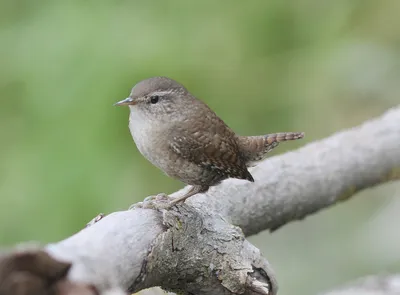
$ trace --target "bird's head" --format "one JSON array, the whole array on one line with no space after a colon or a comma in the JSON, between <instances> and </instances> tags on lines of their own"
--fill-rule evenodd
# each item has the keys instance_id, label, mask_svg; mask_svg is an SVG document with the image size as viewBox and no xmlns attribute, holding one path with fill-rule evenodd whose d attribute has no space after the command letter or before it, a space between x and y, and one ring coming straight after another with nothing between
<instances>
[{"instance_id":1,"label":"bird's head","mask_svg":"<svg viewBox=\"0 0 400 295\"><path fill-rule=\"evenodd\" d=\"M167 77L153 77L142 81L141 81L134 86L131 91L129 97L114 104L117 106L129 106L132 112L137 112L151 119L168 119L168 117L177 116L182 108L186 105L185 101L189 100L191 96L183 85Z\"/></svg>"}]
</instances>

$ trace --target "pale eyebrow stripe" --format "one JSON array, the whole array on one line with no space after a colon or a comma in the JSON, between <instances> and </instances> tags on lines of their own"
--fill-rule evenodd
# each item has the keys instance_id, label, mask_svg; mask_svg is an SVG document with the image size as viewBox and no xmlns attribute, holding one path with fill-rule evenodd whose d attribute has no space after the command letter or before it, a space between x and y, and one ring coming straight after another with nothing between
<instances>
[{"instance_id":1,"label":"pale eyebrow stripe","mask_svg":"<svg viewBox=\"0 0 400 295\"><path fill-rule=\"evenodd\" d=\"M172 90L167 90L169 91L157 91L150 94L153 95L157 95L162 96L168 94L174 93L176 91Z\"/></svg>"}]
</instances>

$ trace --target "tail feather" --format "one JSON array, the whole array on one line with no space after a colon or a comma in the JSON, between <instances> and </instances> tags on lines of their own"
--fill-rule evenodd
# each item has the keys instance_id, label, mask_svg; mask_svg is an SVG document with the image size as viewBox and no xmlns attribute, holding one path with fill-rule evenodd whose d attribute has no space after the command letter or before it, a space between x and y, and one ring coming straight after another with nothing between
<instances>
[{"instance_id":1,"label":"tail feather","mask_svg":"<svg viewBox=\"0 0 400 295\"><path fill-rule=\"evenodd\" d=\"M285 133L280 133L268 134L264 136L265 140L267 145L271 144L275 142L281 142L285 141L294 140L300 139L304 137L304 132L289 132Z\"/></svg>"},{"instance_id":2,"label":"tail feather","mask_svg":"<svg viewBox=\"0 0 400 295\"><path fill-rule=\"evenodd\" d=\"M280 141L281 142L300 139L304 137L304 132L289 132L285 133L279 133L269 134L262 136L242 136L238 138L240 149L245 160L248 166L252 166L253 163L261 160L265 158L266 154L279 145Z\"/></svg>"}]
</instances>

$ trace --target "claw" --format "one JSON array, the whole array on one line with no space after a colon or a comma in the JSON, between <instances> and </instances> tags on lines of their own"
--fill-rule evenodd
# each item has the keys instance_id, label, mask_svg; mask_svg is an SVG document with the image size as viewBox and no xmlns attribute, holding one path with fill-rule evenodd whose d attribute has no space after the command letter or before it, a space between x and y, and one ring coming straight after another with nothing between
<instances>
[{"instance_id":1,"label":"claw","mask_svg":"<svg viewBox=\"0 0 400 295\"><path fill-rule=\"evenodd\" d=\"M139 202L135 204L132 204L129 208L129 210L134 210L139 208L143 209L147 209L160 210L158 211L164 210L169 208L168 204L169 204L171 199L168 195L164 193L160 193L161 194L146 197L142 202Z\"/></svg>"}]
</instances>

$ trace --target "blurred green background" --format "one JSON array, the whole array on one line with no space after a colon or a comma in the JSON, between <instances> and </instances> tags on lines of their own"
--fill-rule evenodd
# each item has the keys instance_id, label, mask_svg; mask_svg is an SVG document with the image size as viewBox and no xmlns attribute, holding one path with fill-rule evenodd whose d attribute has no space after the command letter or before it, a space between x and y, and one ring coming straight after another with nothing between
<instances>
[{"instance_id":1,"label":"blurred green background","mask_svg":"<svg viewBox=\"0 0 400 295\"><path fill-rule=\"evenodd\" d=\"M280 146L274 153L281 153L381 114L400 101L400 0L370 1L366 0L230 1L56 1L0 0L0 245L11 245L20 241L35 240L46 242L59 240L79 230L98 213L124 209L147 196L161 192L169 193L181 188L182 184L165 176L139 154L128 131L128 109L112 107L113 103L127 96L135 82L152 76L165 75L180 81L195 95L205 101L238 133L251 135L283 131L306 131L306 140ZM326 210L303 221L291 224L272 234L263 233L251 239L269 259L276 270L280 285L280 294L312 294L363 275L385 271L400 271L399 250L400 188L397 183L365 192L350 201Z\"/></svg>"}]
</instances>

